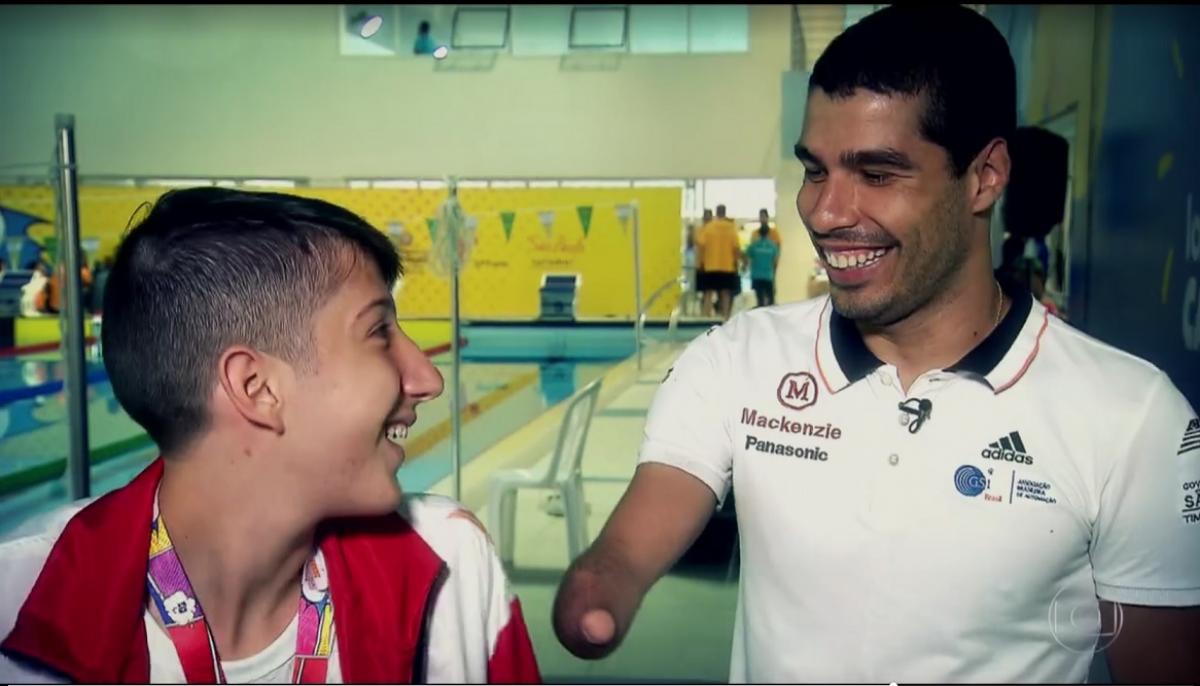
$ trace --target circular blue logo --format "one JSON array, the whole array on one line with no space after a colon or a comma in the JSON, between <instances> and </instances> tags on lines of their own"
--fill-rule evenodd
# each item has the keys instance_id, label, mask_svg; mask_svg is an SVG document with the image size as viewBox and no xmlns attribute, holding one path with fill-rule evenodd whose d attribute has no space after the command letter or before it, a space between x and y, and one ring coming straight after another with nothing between
<instances>
[{"instance_id":1,"label":"circular blue logo","mask_svg":"<svg viewBox=\"0 0 1200 686\"><path fill-rule=\"evenodd\" d=\"M956 489L965 496L974 497L986 490L987 484L986 478L981 470L971 465L963 465L957 469L954 475L954 481Z\"/></svg>"}]
</instances>

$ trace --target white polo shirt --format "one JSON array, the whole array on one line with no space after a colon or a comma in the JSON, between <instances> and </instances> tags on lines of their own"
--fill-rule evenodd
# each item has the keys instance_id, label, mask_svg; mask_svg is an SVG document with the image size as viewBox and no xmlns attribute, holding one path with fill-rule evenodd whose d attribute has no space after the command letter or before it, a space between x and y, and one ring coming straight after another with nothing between
<instances>
[{"instance_id":1,"label":"white polo shirt","mask_svg":"<svg viewBox=\"0 0 1200 686\"><path fill-rule=\"evenodd\" d=\"M1044 681L1083 682L1094 651L1112 640L1100 634L1099 599L1150 606L1200 606L1200 419L1164 373L1142 360L1090 338L1049 314L1025 292L1009 288L1015 304L997 329L959 364L922 375L904 395L895 369L871 355L852 322L835 314L828 297L747 312L692 342L668 374L651 407L639 459L677 466L705 482L721 500L733 484L741 541L742 567L730 676L732 682ZM929 417L912 433L913 416L897 406L909 398L930 401Z\"/></svg>"}]
</instances>

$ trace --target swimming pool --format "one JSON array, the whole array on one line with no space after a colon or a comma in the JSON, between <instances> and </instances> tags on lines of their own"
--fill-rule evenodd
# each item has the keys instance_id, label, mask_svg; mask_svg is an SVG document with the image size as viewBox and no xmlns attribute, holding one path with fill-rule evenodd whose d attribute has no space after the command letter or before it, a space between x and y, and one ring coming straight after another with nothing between
<instances>
[{"instance_id":1,"label":"swimming pool","mask_svg":"<svg viewBox=\"0 0 1200 686\"><path fill-rule=\"evenodd\" d=\"M61 388L66 366L57 351L0 358L0 534L27 518L67 502L67 492L64 471L69 439L66 397ZM504 347L495 340L490 344L471 341L464 347L461 371L461 460L463 465L605 372L628 355L624 346L611 346L606 354L591 345L584 360L571 356L572 349L558 347L552 355L534 346ZM154 446L138 425L127 416L115 399L99 358L88 358L88 414L92 494L99 495L124 485L158 454ZM406 492L426 492L452 473L450 399L448 392L418 408L418 420L407 442L407 460L396 475ZM446 379L451 379L449 353L441 352L430 357ZM552 339L555 335L548 328L542 338Z\"/></svg>"}]
</instances>

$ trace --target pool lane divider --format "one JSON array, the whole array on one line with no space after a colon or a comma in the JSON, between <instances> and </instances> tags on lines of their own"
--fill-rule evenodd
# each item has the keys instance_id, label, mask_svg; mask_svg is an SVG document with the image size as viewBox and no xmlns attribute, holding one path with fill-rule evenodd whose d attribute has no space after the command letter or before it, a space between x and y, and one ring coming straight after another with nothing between
<instances>
[{"instance_id":1,"label":"pool lane divider","mask_svg":"<svg viewBox=\"0 0 1200 686\"><path fill-rule=\"evenodd\" d=\"M538 381L540 377L539 370L518 376L486 394L481 398L462 407L460 417L464 426L482 415L523 389ZM443 420L417 435L405 447L405 465L428 452L436 445L449 437L452 430L451 416Z\"/></svg>"},{"instance_id":2,"label":"pool lane divider","mask_svg":"<svg viewBox=\"0 0 1200 686\"><path fill-rule=\"evenodd\" d=\"M8 495L40 483L61 477L66 468L67 458L61 457L38 464L29 468L0 477L0 496ZM141 434L93 448L89 452L89 463L94 466L104 463L133 451L150 447L154 443L146 433ZM518 390L508 388L524 377L520 377L462 409L464 420L468 421ZM407 454L411 457L429 450L437 441L425 445L423 433L415 437ZM452 345L448 342L422 350L427 356L432 357L450 351ZM443 423L445 435L449 435L450 423L448 419L433 427L431 431L442 430ZM63 382L59 381L32 388L39 388L57 383L60 390ZM466 347L469 342L465 339L460 339L460 347ZM526 381L527 385L537 378L537 373L532 373L533 379ZM89 375L88 384L97 382ZM99 381L107 380L107 376L101 374ZM0 406L11 401L0 400ZM504 397L492 398L499 395Z\"/></svg>"},{"instance_id":3,"label":"pool lane divider","mask_svg":"<svg viewBox=\"0 0 1200 686\"><path fill-rule=\"evenodd\" d=\"M57 351L60 347L60 341L51 341L49 342L29 345L0 348L0 358L17 357L17 356L34 354ZM95 337L87 337L84 341L84 345L91 345L97 342Z\"/></svg>"}]
</instances>

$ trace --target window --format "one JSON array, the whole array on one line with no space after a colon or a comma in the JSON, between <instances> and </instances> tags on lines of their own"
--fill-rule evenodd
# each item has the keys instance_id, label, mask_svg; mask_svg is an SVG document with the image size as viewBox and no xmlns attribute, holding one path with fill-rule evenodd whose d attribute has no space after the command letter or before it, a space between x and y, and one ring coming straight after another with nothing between
<instances>
[{"instance_id":1,"label":"window","mask_svg":"<svg viewBox=\"0 0 1200 686\"><path fill-rule=\"evenodd\" d=\"M748 178L746 179L708 179L698 181L698 189L702 204L701 209L715 209L718 204L726 205L727 214L730 218L749 220L757 218L759 210L765 208L771 215L775 215L776 195L774 178Z\"/></svg>"},{"instance_id":2,"label":"window","mask_svg":"<svg viewBox=\"0 0 1200 686\"><path fill-rule=\"evenodd\" d=\"M749 48L748 5L689 5L689 52L697 53L747 52Z\"/></svg>"},{"instance_id":3,"label":"window","mask_svg":"<svg viewBox=\"0 0 1200 686\"><path fill-rule=\"evenodd\" d=\"M559 56L569 52L569 42L568 38L572 6L554 5L518 5L512 7L512 55L517 56Z\"/></svg>"},{"instance_id":4,"label":"window","mask_svg":"<svg viewBox=\"0 0 1200 686\"><path fill-rule=\"evenodd\" d=\"M630 7L629 48L632 53L653 54L688 53L688 40L689 8L685 5L634 5Z\"/></svg>"},{"instance_id":5,"label":"window","mask_svg":"<svg viewBox=\"0 0 1200 686\"><path fill-rule=\"evenodd\" d=\"M627 7L583 6L572 7L569 41L570 49L608 49L625 50L627 41L628 13Z\"/></svg>"},{"instance_id":6,"label":"window","mask_svg":"<svg viewBox=\"0 0 1200 686\"><path fill-rule=\"evenodd\" d=\"M509 10L507 6L500 7L460 7L455 9L452 30L451 48L459 49L489 49L498 50L507 48L509 28Z\"/></svg>"}]
</instances>

